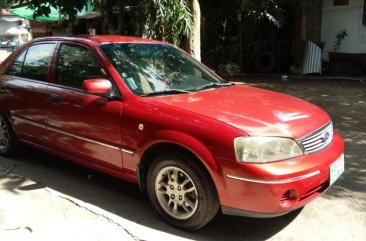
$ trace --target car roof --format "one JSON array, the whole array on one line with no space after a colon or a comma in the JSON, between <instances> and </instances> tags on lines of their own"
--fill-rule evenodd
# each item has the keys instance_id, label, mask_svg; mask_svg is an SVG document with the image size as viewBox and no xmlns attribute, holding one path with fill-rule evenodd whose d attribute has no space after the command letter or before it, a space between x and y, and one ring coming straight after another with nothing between
<instances>
[{"instance_id":1,"label":"car roof","mask_svg":"<svg viewBox=\"0 0 366 241\"><path fill-rule=\"evenodd\" d=\"M46 41L70 41L89 42L91 41L98 44L111 43L157 43L164 44L164 42L148 39L128 36L106 35L82 35L78 36L56 36L39 38L34 40L33 42Z\"/></svg>"}]
</instances>

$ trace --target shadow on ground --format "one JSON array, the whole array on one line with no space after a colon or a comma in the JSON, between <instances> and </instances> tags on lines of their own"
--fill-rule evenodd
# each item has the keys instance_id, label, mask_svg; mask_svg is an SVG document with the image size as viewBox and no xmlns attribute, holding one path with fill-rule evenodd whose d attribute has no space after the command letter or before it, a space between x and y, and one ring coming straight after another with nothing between
<instances>
[{"instance_id":1,"label":"shadow on ground","mask_svg":"<svg viewBox=\"0 0 366 241\"><path fill-rule=\"evenodd\" d=\"M296 211L287 215L281 217L269 219L258 219L239 217L219 215L207 226L201 230L191 233L182 231L174 228L165 223L155 212L149 202L147 197L142 194L138 186L73 164L38 151L27 148L24 148L24 152L15 158L3 160L2 166L7 166L16 165L14 172L23 176L36 182L30 185L22 186L25 179L17 176L12 177L8 182L2 186L5 188L9 187L9 191L16 193L47 187L75 198L99 207L121 217L148 227L154 229L169 233L186 238L197 240L236 240L245 238L248 240L264 240L270 238L288 225L299 214L301 210ZM14 186L21 186L19 189L13 189Z\"/></svg>"}]
</instances>

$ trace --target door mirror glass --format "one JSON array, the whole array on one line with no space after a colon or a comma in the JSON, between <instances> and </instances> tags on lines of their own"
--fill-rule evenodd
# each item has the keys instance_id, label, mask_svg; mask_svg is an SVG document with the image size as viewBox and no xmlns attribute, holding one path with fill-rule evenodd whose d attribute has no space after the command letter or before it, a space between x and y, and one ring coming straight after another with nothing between
<instances>
[{"instance_id":1,"label":"door mirror glass","mask_svg":"<svg viewBox=\"0 0 366 241\"><path fill-rule=\"evenodd\" d=\"M106 79L88 79L83 81L83 90L88 93L91 94L103 95L107 95L110 90L112 87L112 85L110 81Z\"/></svg>"}]
</instances>

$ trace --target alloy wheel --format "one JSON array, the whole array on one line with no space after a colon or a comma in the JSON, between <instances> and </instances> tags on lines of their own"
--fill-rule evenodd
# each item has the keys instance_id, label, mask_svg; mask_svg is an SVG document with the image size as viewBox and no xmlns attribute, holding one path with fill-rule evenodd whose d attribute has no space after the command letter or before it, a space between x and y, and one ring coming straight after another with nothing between
<instances>
[{"instance_id":1,"label":"alloy wheel","mask_svg":"<svg viewBox=\"0 0 366 241\"><path fill-rule=\"evenodd\" d=\"M158 201L161 206L165 211L168 214L174 218L178 219L183 220L187 219L193 216L197 209L198 205L198 194L197 189L194 183L189 175L181 169L177 167L173 166L169 166L160 170L155 180L155 192Z\"/></svg>"}]
</instances>

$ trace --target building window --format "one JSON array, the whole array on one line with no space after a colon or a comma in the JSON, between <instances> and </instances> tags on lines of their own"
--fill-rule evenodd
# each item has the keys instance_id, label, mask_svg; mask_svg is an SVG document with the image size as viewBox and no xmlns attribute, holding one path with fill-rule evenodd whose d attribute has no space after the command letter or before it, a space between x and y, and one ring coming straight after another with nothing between
<instances>
[{"instance_id":1,"label":"building window","mask_svg":"<svg viewBox=\"0 0 366 241\"><path fill-rule=\"evenodd\" d=\"M334 6L338 6L349 5L349 0L334 0L333 6L334 4Z\"/></svg>"}]
</instances>

